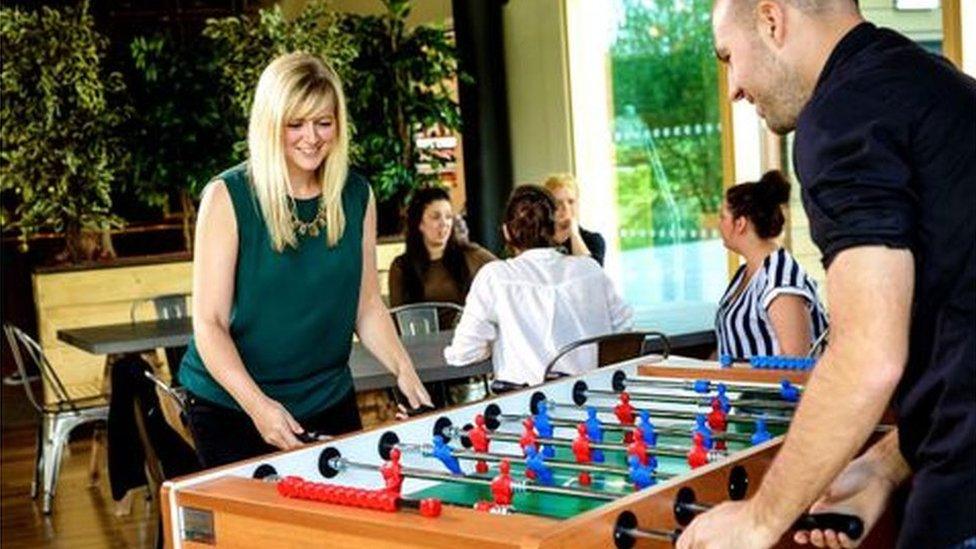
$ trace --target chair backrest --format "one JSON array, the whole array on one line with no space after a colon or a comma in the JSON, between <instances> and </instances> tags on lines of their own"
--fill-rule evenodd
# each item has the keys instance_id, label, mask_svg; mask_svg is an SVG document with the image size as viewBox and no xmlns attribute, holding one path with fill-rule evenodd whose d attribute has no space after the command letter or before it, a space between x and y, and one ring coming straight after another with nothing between
<instances>
[{"instance_id":1,"label":"chair backrest","mask_svg":"<svg viewBox=\"0 0 976 549\"><path fill-rule=\"evenodd\" d=\"M453 328L453 326L442 326L442 314L447 313L453 313L455 324L463 311L463 307L452 302L424 302L403 305L389 309L400 335L417 335L435 333L444 329Z\"/></svg>"},{"instance_id":2,"label":"chair backrest","mask_svg":"<svg viewBox=\"0 0 976 549\"><path fill-rule=\"evenodd\" d=\"M180 294L166 294L144 299L137 300L133 302L130 308L130 321L136 323L136 313L139 307L146 303L152 303L158 319L171 319L184 318L189 315L189 294L182 293Z\"/></svg>"},{"instance_id":3,"label":"chair backrest","mask_svg":"<svg viewBox=\"0 0 976 549\"><path fill-rule=\"evenodd\" d=\"M663 333L655 331L633 331L629 332L605 334L582 339L566 345L560 349L546 367L545 379L550 379L555 377L554 367L564 356L577 349L584 346L594 344L598 345L598 367L601 367L646 354L648 338L659 338L662 343L662 358L667 358L670 353L670 342Z\"/></svg>"},{"instance_id":4,"label":"chair backrest","mask_svg":"<svg viewBox=\"0 0 976 549\"><path fill-rule=\"evenodd\" d=\"M160 404L160 408L167 424L193 448L196 448L196 444L188 425L188 401L186 389L182 387L175 387L168 384L148 370L143 375L155 385Z\"/></svg>"},{"instance_id":5,"label":"chair backrest","mask_svg":"<svg viewBox=\"0 0 976 549\"><path fill-rule=\"evenodd\" d=\"M3 330L19 373L22 379L27 380L27 360L32 361L40 373L41 377L55 397L58 408L65 408L77 412L78 408L67 392L56 372L47 359L38 343L18 327L4 323ZM32 384L25 381L23 384L28 400L39 414L43 414L45 410L43 394L35 394Z\"/></svg>"},{"instance_id":6,"label":"chair backrest","mask_svg":"<svg viewBox=\"0 0 976 549\"><path fill-rule=\"evenodd\" d=\"M808 358L819 358L823 353L828 345L829 327L824 330L824 331L811 346L811 347L807 355Z\"/></svg>"}]
</instances>

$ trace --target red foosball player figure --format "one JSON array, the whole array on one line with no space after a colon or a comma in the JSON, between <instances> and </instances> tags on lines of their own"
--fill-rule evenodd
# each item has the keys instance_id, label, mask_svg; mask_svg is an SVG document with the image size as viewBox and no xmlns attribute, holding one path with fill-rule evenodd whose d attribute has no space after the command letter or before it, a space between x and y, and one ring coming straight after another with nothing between
<instances>
[{"instance_id":1,"label":"red foosball player figure","mask_svg":"<svg viewBox=\"0 0 976 549\"><path fill-rule=\"evenodd\" d=\"M704 439L701 434L696 432L693 436L693 444L688 454L687 462L693 469L704 465L708 463L708 453L704 446Z\"/></svg>"},{"instance_id":2,"label":"red foosball player figure","mask_svg":"<svg viewBox=\"0 0 976 549\"><path fill-rule=\"evenodd\" d=\"M577 428L578 432L578 436L573 442L571 448L576 458L577 463L584 464L591 463L592 459L592 454L587 429L585 424L579 424ZM578 479L581 486L588 486L591 484L591 477L588 471L580 471Z\"/></svg>"},{"instance_id":3,"label":"red foosball player figure","mask_svg":"<svg viewBox=\"0 0 976 549\"><path fill-rule=\"evenodd\" d=\"M534 420L530 417L523 419L523 433L519 440L519 442L523 455L526 455L526 448L532 446L538 451L539 448L534 427ZM533 480L536 478L535 472L527 468L525 472L526 477Z\"/></svg>"},{"instance_id":4,"label":"red foosball player figure","mask_svg":"<svg viewBox=\"0 0 976 549\"><path fill-rule=\"evenodd\" d=\"M634 429L632 433L632 442L627 447L628 455L633 455L639 458L640 465L648 465L648 455L646 443L639 429Z\"/></svg>"},{"instance_id":5,"label":"red foosball player figure","mask_svg":"<svg viewBox=\"0 0 976 549\"><path fill-rule=\"evenodd\" d=\"M390 452L390 459L379 468L384 480L387 492L400 496L403 479L402 466L400 463L401 453L399 449L393 448Z\"/></svg>"},{"instance_id":6,"label":"red foosball player figure","mask_svg":"<svg viewBox=\"0 0 976 549\"><path fill-rule=\"evenodd\" d=\"M708 415L708 423L714 433L719 434L724 433L727 428L727 415L720 400L716 398L712 402L712 410ZM716 450L726 450L726 443L724 437L717 437L714 442Z\"/></svg>"},{"instance_id":7,"label":"red foosball player figure","mask_svg":"<svg viewBox=\"0 0 976 549\"><path fill-rule=\"evenodd\" d=\"M525 451L528 446L534 446L538 451L537 435L534 428L534 422L532 418L527 418L522 421L523 427L523 433L519 440L519 443L524 455Z\"/></svg>"},{"instance_id":8,"label":"red foosball player figure","mask_svg":"<svg viewBox=\"0 0 976 549\"><path fill-rule=\"evenodd\" d=\"M721 403L718 399L714 399L711 404L712 410L708 415L708 423L710 428L714 431L719 431L724 432L727 427L727 419L726 414L722 407Z\"/></svg>"},{"instance_id":9,"label":"red foosball player figure","mask_svg":"<svg viewBox=\"0 0 976 549\"><path fill-rule=\"evenodd\" d=\"M490 483L490 487L495 505L498 506L509 507L512 503L513 495L512 480L510 474L510 465L508 460L503 459L499 465L499 475L494 478Z\"/></svg>"},{"instance_id":10,"label":"red foosball player figure","mask_svg":"<svg viewBox=\"0 0 976 549\"><path fill-rule=\"evenodd\" d=\"M484 453L488 452L489 441L487 429L485 425L485 420L482 414L475 415L475 426L468 430L468 437L475 452ZM482 474L488 472L488 464L483 460L476 461L476 472Z\"/></svg>"},{"instance_id":11,"label":"red foosball player figure","mask_svg":"<svg viewBox=\"0 0 976 549\"><path fill-rule=\"evenodd\" d=\"M635 422L635 409L630 403L630 398L628 392L622 392L619 397L620 401L614 409L614 413L622 425L633 425ZM633 440L633 433L628 430L624 432L623 443L631 443Z\"/></svg>"}]
</instances>

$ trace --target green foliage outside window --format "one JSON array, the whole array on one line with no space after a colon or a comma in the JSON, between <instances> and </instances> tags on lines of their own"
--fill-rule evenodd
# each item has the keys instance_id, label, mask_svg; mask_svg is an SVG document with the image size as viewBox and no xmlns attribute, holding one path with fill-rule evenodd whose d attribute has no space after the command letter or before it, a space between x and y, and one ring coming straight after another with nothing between
<instances>
[{"instance_id":1,"label":"green foliage outside window","mask_svg":"<svg viewBox=\"0 0 976 549\"><path fill-rule=\"evenodd\" d=\"M95 29L93 21L84 4L78 9L24 11L18 8L0 8L0 46L4 54L0 83L0 191L3 200L2 221L4 229L17 228L25 245L30 236L44 229L62 231L66 236L66 253L76 262L84 257L81 240L83 230L105 231L121 221L111 213L111 188L128 160L128 154L119 137L119 129L131 112L120 103L124 85L119 73L106 73L103 63L107 41Z\"/></svg>"},{"instance_id":2,"label":"green foliage outside window","mask_svg":"<svg viewBox=\"0 0 976 549\"><path fill-rule=\"evenodd\" d=\"M710 31L710 0L684 0L680 2L654 2L618 0L622 21L611 49L618 201L622 249L630 249L697 239L712 227L721 205L722 187L721 132L718 126L717 70Z\"/></svg>"}]
</instances>

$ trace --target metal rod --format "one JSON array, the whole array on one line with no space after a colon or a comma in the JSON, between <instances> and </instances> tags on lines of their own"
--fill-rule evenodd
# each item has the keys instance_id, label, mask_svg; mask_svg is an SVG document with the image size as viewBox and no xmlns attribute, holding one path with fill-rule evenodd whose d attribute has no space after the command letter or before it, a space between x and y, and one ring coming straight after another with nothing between
<instances>
[{"instance_id":1,"label":"metal rod","mask_svg":"<svg viewBox=\"0 0 976 549\"><path fill-rule=\"evenodd\" d=\"M629 398L634 401L647 401L667 403L684 403L707 407L711 405L712 397L705 397L686 395L674 395L654 394L628 391ZM748 407L792 411L795 407L795 403L784 401L773 401L754 399L729 399L729 403L735 407ZM620 393L610 390L588 389L585 394L601 397L619 398Z\"/></svg>"},{"instance_id":2,"label":"metal rod","mask_svg":"<svg viewBox=\"0 0 976 549\"><path fill-rule=\"evenodd\" d=\"M743 423L753 423L759 419L763 419L767 424L774 425L788 425L791 419L778 416L772 416L730 413L725 415L728 422ZM671 419L695 419L698 414L694 412L668 411L663 411L651 409L646 409L652 418ZM546 403L550 410L554 410L558 408L575 409L583 408L585 407L567 403L561 403L551 400L547 400ZM614 407L587 405L585 408L593 408L598 412L611 414L615 413ZM643 409L634 408L637 411L643 411Z\"/></svg>"},{"instance_id":3,"label":"metal rod","mask_svg":"<svg viewBox=\"0 0 976 549\"><path fill-rule=\"evenodd\" d=\"M635 538L639 538L666 541L673 542L677 540L680 535L680 531L676 530L669 531L667 530L657 530L634 528L617 528L619 533Z\"/></svg>"},{"instance_id":4,"label":"metal rod","mask_svg":"<svg viewBox=\"0 0 976 549\"><path fill-rule=\"evenodd\" d=\"M695 502L676 502L675 505L677 507L682 507L687 510L696 514L704 513L710 510L713 506L708 504L704 504Z\"/></svg>"},{"instance_id":5,"label":"metal rod","mask_svg":"<svg viewBox=\"0 0 976 549\"><path fill-rule=\"evenodd\" d=\"M545 463L550 468L600 473L616 474L624 476L629 476L630 471L626 468L592 463L585 464L563 460L546 458ZM517 455L489 452L481 452L465 449L452 449L452 455L460 459L471 460L480 460L496 462L506 459L514 463L525 463L526 458ZM427 457L433 457L433 446L428 444L417 444L399 443L393 446L405 453L421 454ZM670 478L675 475L655 472L655 476L659 478Z\"/></svg>"},{"instance_id":6,"label":"metal rod","mask_svg":"<svg viewBox=\"0 0 976 549\"><path fill-rule=\"evenodd\" d=\"M637 385L677 387L691 391L695 390L695 385L694 381L673 379L665 379L638 375L634 377L626 377L623 382L625 386L633 384ZM778 395L781 394L781 388L768 385L753 385L737 383L731 383L709 380L704 380L708 382L708 387L710 391L720 383L724 385L727 390L737 392L765 393ZM792 384L798 390L802 392L802 385Z\"/></svg>"},{"instance_id":7,"label":"metal rod","mask_svg":"<svg viewBox=\"0 0 976 549\"><path fill-rule=\"evenodd\" d=\"M660 435L671 436L691 436L692 428L696 425L694 421L682 420L670 420L680 424L687 425L687 428L670 425L655 426L655 432ZM751 443L751 437L747 434L727 432L712 432L712 439ZM557 427L575 427L585 421L566 418L550 417L550 422ZM631 431L637 426L633 425L609 424L601 421L601 428L605 431L622 432ZM517 422L529 416L521 416L514 414L504 414L498 417L502 421Z\"/></svg>"},{"instance_id":8,"label":"metal rod","mask_svg":"<svg viewBox=\"0 0 976 549\"><path fill-rule=\"evenodd\" d=\"M545 486L516 481L512 481L512 488L517 492L533 492L611 501L629 494L619 493L610 493L578 488L570 488L554 486ZM467 476L460 476L419 469L403 468L401 472L405 477L446 482L450 482L473 485L490 486L492 479ZM353 461L339 457L330 460L330 466L337 470L344 470L348 468L358 468L368 470L379 470L381 466Z\"/></svg>"},{"instance_id":9,"label":"metal rod","mask_svg":"<svg viewBox=\"0 0 976 549\"><path fill-rule=\"evenodd\" d=\"M671 446L653 446L647 445L647 453L650 455L656 455L676 457L686 457L688 449ZM544 438L538 437L534 440L540 444L557 446L572 447L573 440L558 438ZM608 451L627 452L626 445L620 444L590 443L590 448ZM492 432L488 434L489 438L501 441L516 442L520 442L520 435L513 433Z\"/></svg>"}]
</instances>

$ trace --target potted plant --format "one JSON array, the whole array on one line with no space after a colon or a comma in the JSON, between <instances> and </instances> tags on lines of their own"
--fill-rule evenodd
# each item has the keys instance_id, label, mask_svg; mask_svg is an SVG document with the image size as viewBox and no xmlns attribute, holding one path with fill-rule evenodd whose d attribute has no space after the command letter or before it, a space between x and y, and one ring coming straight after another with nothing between
<instances>
[{"instance_id":1,"label":"potted plant","mask_svg":"<svg viewBox=\"0 0 976 549\"><path fill-rule=\"evenodd\" d=\"M438 179L437 168L454 160L452 155L430 155L416 147L416 135L434 127L445 133L458 133L461 125L460 110L454 89L458 74L456 53L452 35L442 25L426 24L408 28L406 22L412 7L412 0L381 0L386 12L378 16L347 15L342 20L343 32L355 37L358 54L351 64L348 91L351 114L357 125L353 160L373 184L378 201L390 203L395 212L413 189ZM381 232L396 232L398 216L381 216ZM431 169L420 170L422 162Z\"/></svg>"},{"instance_id":2,"label":"potted plant","mask_svg":"<svg viewBox=\"0 0 976 549\"><path fill-rule=\"evenodd\" d=\"M0 44L5 54L0 76L0 192L3 198L2 221L4 232L18 230L23 248L34 233L47 229L64 235L65 249L60 258L74 262L92 258L94 252L85 231L100 231L106 234L108 229L122 221L111 213L110 189L129 158L116 130L129 117L129 110L118 101L125 87L119 73L106 73L102 66L107 42L95 29L93 20L84 2L79 8L58 10L47 7L34 11L0 7ZM104 238L102 253L112 255L110 240Z\"/></svg>"}]
</instances>

